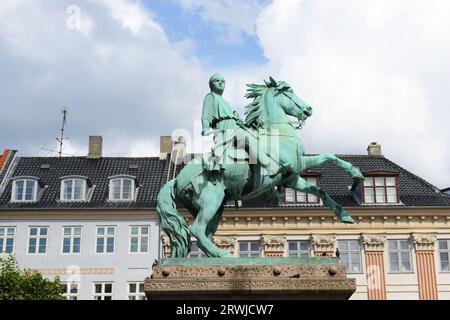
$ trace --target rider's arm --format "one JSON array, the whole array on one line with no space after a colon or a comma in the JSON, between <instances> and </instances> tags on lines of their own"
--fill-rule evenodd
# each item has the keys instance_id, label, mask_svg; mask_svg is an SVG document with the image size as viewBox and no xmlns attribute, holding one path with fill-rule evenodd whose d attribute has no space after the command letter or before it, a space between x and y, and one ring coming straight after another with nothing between
<instances>
[{"instance_id":1,"label":"rider's arm","mask_svg":"<svg viewBox=\"0 0 450 320\"><path fill-rule=\"evenodd\" d=\"M213 130L211 127L213 119L213 115L216 113L215 110L216 107L214 101L214 97L211 93L207 95L206 96L203 103L202 118L201 116L202 122L202 135L206 135L212 131Z\"/></svg>"}]
</instances>

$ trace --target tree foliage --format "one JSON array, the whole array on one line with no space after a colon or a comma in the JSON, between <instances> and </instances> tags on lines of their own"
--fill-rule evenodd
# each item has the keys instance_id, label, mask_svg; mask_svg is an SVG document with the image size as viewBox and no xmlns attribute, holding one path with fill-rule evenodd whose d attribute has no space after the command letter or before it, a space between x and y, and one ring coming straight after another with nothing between
<instances>
[{"instance_id":1,"label":"tree foliage","mask_svg":"<svg viewBox=\"0 0 450 320\"><path fill-rule=\"evenodd\" d=\"M20 269L14 256L10 255L5 258L0 258L0 300L63 300L64 289L59 278L57 277L53 280L45 279L38 271L30 270L24 270Z\"/></svg>"}]
</instances>

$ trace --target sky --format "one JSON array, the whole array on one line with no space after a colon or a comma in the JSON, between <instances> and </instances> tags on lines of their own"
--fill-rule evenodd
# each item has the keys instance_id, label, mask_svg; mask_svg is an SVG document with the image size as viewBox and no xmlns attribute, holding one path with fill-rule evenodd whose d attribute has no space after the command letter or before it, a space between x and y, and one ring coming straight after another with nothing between
<instances>
[{"instance_id":1,"label":"sky","mask_svg":"<svg viewBox=\"0 0 450 320\"><path fill-rule=\"evenodd\" d=\"M450 37L450 2L446 0L216 0L9 0L0 2L0 148L18 149L21 156L53 156L57 146L63 108L68 109L64 154L86 156L89 135L103 135L103 155L108 156L157 156L159 152L159 136L175 134L187 136L189 151L196 152L209 149L211 137L200 137L200 120L203 97L209 92L208 79L215 71L223 74L227 82L224 96L242 117L245 103L245 83L261 83L270 76L290 83L297 95L313 107L314 113L298 133L305 145L307 153L366 154L367 145L374 141L379 142L386 157L441 189L450 186Z\"/></svg>"}]
</instances>

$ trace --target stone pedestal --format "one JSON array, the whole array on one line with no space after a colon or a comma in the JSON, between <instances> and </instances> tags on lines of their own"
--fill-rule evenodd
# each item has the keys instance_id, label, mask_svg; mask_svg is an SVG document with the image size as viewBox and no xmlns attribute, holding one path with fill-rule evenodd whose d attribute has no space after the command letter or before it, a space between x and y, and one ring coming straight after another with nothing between
<instances>
[{"instance_id":1,"label":"stone pedestal","mask_svg":"<svg viewBox=\"0 0 450 320\"><path fill-rule=\"evenodd\" d=\"M228 299L241 300L274 300L349 299L356 289L356 280L347 278L345 268L339 264L338 259L325 257L316 257L312 258L204 258L182 259L163 259L159 265L153 267L153 275L145 280L145 292L148 300L224 300Z\"/></svg>"}]
</instances>

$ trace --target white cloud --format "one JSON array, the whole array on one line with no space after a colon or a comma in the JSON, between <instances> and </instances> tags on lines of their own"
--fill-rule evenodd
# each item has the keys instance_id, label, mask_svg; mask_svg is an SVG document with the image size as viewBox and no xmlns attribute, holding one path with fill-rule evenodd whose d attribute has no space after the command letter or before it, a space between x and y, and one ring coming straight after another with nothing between
<instances>
[{"instance_id":1,"label":"white cloud","mask_svg":"<svg viewBox=\"0 0 450 320\"><path fill-rule=\"evenodd\" d=\"M300 133L308 152L363 153L368 142L377 141L381 143L385 156L441 187L449 186L450 182L450 130L447 123L450 116L447 106L450 99L448 91L443 89L450 81L450 20L446 17L450 9L450 3L444 0L428 1L417 0L413 1L387 0L372 1L350 0L337 2L322 0L276 0L258 17L257 32L263 50L269 61L268 72L283 80L290 82L299 95L314 107L314 113Z\"/></svg>"},{"instance_id":2,"label":"white cloud","mask_svg":"<svg viewBox=\"0 0 450 320\"><path fill-rule=\"evenodd\" d=\"M105 155L155 155L154 150L159 144L159 136L171 134L176 128L193 126L194 120L200 117L202 99L208 88L207 79L198 60L191 55L192 50L188 40L181 43L170 43L161 27L152 20L152 14L135 1L116 0L100 1L85 0L75 2L81 13L80 29L68 27L67 19L73 18L74 11L68 9L74 1L32 1L17 0L0 2L0 63L2 70L0 77L0 147L19 148L22 153L34 155L45 143L54 144L53 134L57 134L61 121L61 108L69 108L67 134L73 142L73 147L68 146L68 152L84 151L88 141L88 134L103 134Z\"/></svg>"},{"instance_id":3,"label":"white cloud","mask_svg":"<svg viewBox=\"0 0 450 320\"><path fill-rule=\"evenodd\" d=\"M218 25L223 27L225 32L218 33L217 40L227 43L242 43L244 35L255 36L255 20L263 8L260 0L224 0L220 1L202 0L173 0L180 4L185 10L195 11L199 13L200 17L209 24L214 23L216 29Z\"/></svg>"}]
</instances>

